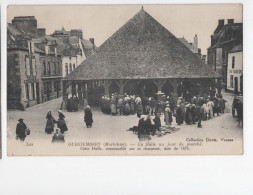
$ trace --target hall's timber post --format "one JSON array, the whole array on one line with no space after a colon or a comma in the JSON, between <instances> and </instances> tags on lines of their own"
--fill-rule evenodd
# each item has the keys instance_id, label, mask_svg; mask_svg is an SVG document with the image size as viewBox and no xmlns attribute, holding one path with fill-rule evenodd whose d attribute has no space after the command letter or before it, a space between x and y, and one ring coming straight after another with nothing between
<instances>
[{"instance_id":1,"label":"hall's timber post","mask_svg":"<svg viewBox=\"0 0 253 195\"><path fill-rule=\"evenodd\" d=\"M120 81L115 81L119 88L119 95L123 95L124 93L124 89L128 82L128 80L123 81L125 80L118 80Z\"/></svg>"},{"instance_id":2,"label":"hall's timber post","mask_svg":"<svg viewBox=\"0 0 253 195\"><path fill-rule=\"evenodd\" d=\"M162 88L166 82L166 79L161 79L157 80L152 80L157 87L158 90L157 94L157 98L158 100L162 100L162 96L165 94L162 92Z\"/></svg>"},{"instance_id":3,"label":"hall's timber post","mask_svg":"<svg viewBox=\"0 0 253 195\"><path fill-rule=\"evenodd\" d=\"M178 93L177 89L179 84L179 81L176 79L169 79L169 81L173 88L173 92L175 97L178 97Z\"/></svg>"},{"instance_id":4,"label":"hall's timber post","mask_svg":"<svg viewBox=\"0 0 253 195\"><path fill-rule=\"evenodd\" d=\"M68 95L68 88L71 83L71 81L66 81L62 80L61 84L62 92L62 100L63 98L60 109L65 110L67 105Z\"/></svg>"},{"instance_id":5,"label":"hall's timber post","mask_svg":"<svg viewBox=\"0 0 253 195\"><path fill-rule=\"evenodd\" d=\"M81 84L79 80L78 83L78 92L77 90L78 95L78 99L81 100L82 98Z\"/></svg>"},{"instance_id":6,"label":"hall's timber post","mask_svg":"<svg viewBox=\"0 0 253 195\"><path fill-rule=\"evenodd\" d=\"M104 82L105 95L106 97L110 97L109 90L110 84L111 86L112 81L106 80Z\"/></svg>"}]
</instances>

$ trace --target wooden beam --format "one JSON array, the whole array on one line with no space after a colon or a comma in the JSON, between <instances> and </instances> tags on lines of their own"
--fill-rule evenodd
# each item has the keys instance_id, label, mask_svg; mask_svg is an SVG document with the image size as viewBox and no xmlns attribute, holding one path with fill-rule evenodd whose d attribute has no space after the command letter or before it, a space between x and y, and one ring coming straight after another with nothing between
<instances>
[{"instance_id":1,"label":"wooden beam","mask_svg":"<svg viewBox=\"0 0 253 195\"><path fill-rule=\"evenodd\" d=\"M158 91L162 91L162 87L163 87L167 80L165 79L158 79L160 80L155 81L157 80L152 80L157 87Z\"/></svg>"},{"instance_id":2,"label":"wooden beam","mask_svg":"<svg viewBox=\"0 0 253 195\"><path fill-rule=\"evenodd\" d=\"M128 81L128 80L123 81L125 80L118 80L120 81L116 81L114 82L118 85L119 89L119 94L122 95L123 95L124 91L124 87L127 85Z\"/></svg>"}]
</instances>

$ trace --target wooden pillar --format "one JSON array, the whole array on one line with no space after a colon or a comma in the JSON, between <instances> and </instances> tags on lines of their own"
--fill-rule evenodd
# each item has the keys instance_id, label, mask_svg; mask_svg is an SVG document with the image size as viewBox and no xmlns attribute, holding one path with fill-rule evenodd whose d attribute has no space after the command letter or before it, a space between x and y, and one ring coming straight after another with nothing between
<instances>
[{"instance_id":1,"label":"wooden pillar","mask_svg":"<svg viewBox=\"0 0 253 195\"><path fill-rule=\"evenodd\" d=\"M106 97L110 97L109 90L110 84L111 86L112 81L106 80L104 82L105 95Z\"/></svg>"},{"instance_id":2,"label":"wooden pillar","mask_svg":"<svg viewBox=\"0 0 253 195\"><path fill-rule=\"evenodd\" d=\"M67 105L68 95L68 88L71 83L71 81L68 81L62 80L61 84L62 88L62 103L60 109L65 110Z\"/></svg>"},{"instance_id":3,"label":"wooden pillar","mask_svg":"<svg viewBox=\"0 0 253 195\"><path fill-rule=\"evenodd\" d=\"M166 79L161 79L157 80L152 80L156 86L158 91L157 94L157 98L158 100L162 100L162 96L165 94L162 92L162 88L166 82Z\"/></svg>"},{"instance_id":4,"label":"wooden pillar","mask_svg":"<svg viewBox=\"0 0 253 195\"><path fill-rule=\"evenodd\" d=\"M222 86L222 82L221 78L218 78L217 81L217 88L218 94L221 94Z\"/></svg>"},{"instance_id":5,"label":"wooden pillar","mask_svg":"<svg viewBox=\"0 0 253 195\"><path fill-rule=\"evenodd\" d=\"M162 92L162 88L166 82L166 79L160 79L158 80L153 80L154 84L157 86L158 92Z\"/></svg>"},{"instance_id":6,"label":"wooden pillar","mask_svg":"<svg viewBox=\"0 0 253 195\"><path fill-rule=\"evenodd\" d=\"M80 101L82 98L81 84L79 80L78 83L78 97Z\"/></svg>"},{"instance_id":7,"label":"wooden pillar","mask_svg":"<svg viewBox=\"0 0 253 195\"><path fill-rule=\"evenodd\" d=\"M128 82L128 80L124 81L125 80L118 80L120 81L115 81L116 83L119 87L119 95L123 95L124 93L124 89L126 85Z\"/></svg>"},{"instance_id":8,"label":"wooden pillar","mask_svg":"<svg viewBox=\"0 0 253 195\"><path fill-rule=\"evenodd\" d=\"M76 83L77 82L73 81L71 87L72 85L72 92L71 90L72 95L76 94Z\"/></svg>"},{"instance_id":9,"label":"wooden pillar","mask_svg":"<svg viewBox=\"0 0 253 195\"><path fill-rule=\"evenodd\" d=\"M178 96L177 88L178 88L179 83L177 79L169 79L170 84L173 86L173 92L175 96Z\"/></svg>"}]
</instances>

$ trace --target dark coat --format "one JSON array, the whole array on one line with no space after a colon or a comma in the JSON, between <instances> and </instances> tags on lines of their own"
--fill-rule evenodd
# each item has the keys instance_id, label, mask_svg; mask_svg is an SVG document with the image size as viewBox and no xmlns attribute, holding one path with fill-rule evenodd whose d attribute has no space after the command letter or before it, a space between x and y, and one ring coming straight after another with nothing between
<instances>
[{"instance_id":1,"label":"dark coat","mask_svg":"<svg viewBox=\"0 0 253 195\"><path fill-rule=\"evenodd\" d=\"M181 107L178 107L176 111L176 123L181 124L183 123L184 119L184 115L183 111Z\"/></svg>"},{"instance_id":2,"label":"dark coat","mask_svg":"<svg viewBox=\"0 0 253 195\"><path fill-rule=\"evenodd\" d=\"M69 129L67 128L65 120L64 121L65 116L61 113L59 114L59 118L57 122L57 126L60 130L62 134L63 133Z\"/></svg>"},{"instance_id":3,"label":"dark coat","mask_svg":"<svg viewBox=\"0 0 253 195\"><path fill-rule=\"evenodd\" d=\"M54 123L56 123L56 121L51 114L48 113L46 117L47 121L46 123L45 132L50 133L54 131Z\"/></svg>"},{"instance_id":4,"label":"dark coat","mask_svg":"<svg viewBox=\"0 0 253 195\"><path fill-rule=\"evenodd\" d=\"M196 109L196 115L198 119L201 119L203 115L203 112L201 106L197 106Z\"/></svg>"},{"instance_id":5,"label":"dark coat","mask_svg":"<svg viewBox=\"0 0 253 195\"><path fill-rule=\"evenodd\" d=\"M192 121L192 117L189 106L188 108L186 108L185 118L185 122L188 124L190 124Z\"/></svg>"},{"instance_id":6,"label":"dark coat","mask_svg":"<svg viewBox=\"0 0 253 195\"><path fill-rule=\"evenodd\" d=\"M26 133L25 132L27 128L26 124L22 122L23 123L18 123L16 127L16 134L18 138L25 138L26 137Z\"/></svg>"},{"instance_id":7,"label":"dark coat","mask_svg":"<svg viewBox=\"0 0 253 195\"><path fill-rule=\"evenodd\" d=\"M90 108L86 108L85 111L85 113L84 120L87 126L91 126L93 122L92 113L91 109Z\"/></svg>"},{"instance_id":8,"label":"dark coat","mask_svg":"<svg viewBox=\"0 0 253 195\"><path fill-rule=\"evenodd\" d=\"M145 133L144 124L144 118L142 118L139 120L138 127L138 133L143 134Z\"/></svg>"},{"instance_id":9,"label":"dark coat","mask_svg":"<svg viewBox=\"0 0 253 195\"><path fill-rule=\"evenodd\" d=\"M153 119L154 123L154 124L157 130L159 130L159 129L161 126L161 121L159 116L157 116Z\"/></svg>"}]
</instances>

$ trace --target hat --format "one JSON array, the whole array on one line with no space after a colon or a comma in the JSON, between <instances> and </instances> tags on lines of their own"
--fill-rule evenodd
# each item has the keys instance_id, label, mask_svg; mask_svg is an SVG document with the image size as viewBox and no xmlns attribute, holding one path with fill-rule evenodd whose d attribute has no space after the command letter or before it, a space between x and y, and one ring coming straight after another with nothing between
<instances>
[{"instance_id":1,"label":"hat","mask_svg":"<svg viewBox=\"0 0 253 195\"><path fill-rule=\"evenodd\" d=\"M19 121L23 121L25 119L21 118L19 119L17 120Z\"/></svg>"}]
</instances>

